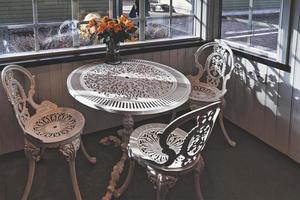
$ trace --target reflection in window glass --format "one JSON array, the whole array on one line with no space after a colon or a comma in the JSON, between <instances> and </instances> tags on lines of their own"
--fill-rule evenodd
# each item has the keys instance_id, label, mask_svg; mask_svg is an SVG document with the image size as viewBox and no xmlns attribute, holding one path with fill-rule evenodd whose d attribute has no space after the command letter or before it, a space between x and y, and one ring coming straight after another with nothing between
<instances>
[{"instance_id":1,"label":"reflection in window glass","mask_svg":"<svg viewBox=\"0 0 300 200\"><path fill-rule=\"evenodd\" d=\"M237 1L227 0L223 0L222 23L222 31L221 36L222 38L230 41L235 42L248 46L260 49L261 50L276 53L277 49L277 44L279 21L280 17L281 5L281 0L245 0Z\"/></svg>"},{"instance_id":2,"label":"reflection in window glass","mask_svg":"<svg viewBox=\"0 0 300 200\"><path fill-rule=\"evenodd\" d=\"M0 50L0 54L24 52L32 51L35 49L34 36L34 32L32 28L20 28L18 29L11 29L1 30L0 28L0 34L2 35L2 39L0 36L1 41Z\"/></svg>"},{"instance_id":3,"label":"reflection in window glass","mask_svg":"<svg viewBox=\"0 0 300 200\"><path fill-rule=\"evenodd\" d=\"M97 40L87 28L87 22L93 18L101 18L105 16L111 15L115 18L123 14L128 15L135 23L138 29L129 41L164 39L182 37L198 36L195 29L194 1L198 1L198 6L202 0L145 0L145 5L141 5L139 0L51 0L38 0L34 1L30 0L11 0L9 1L0 1L0 55L9 53L35 51L93 45L101 44L102 40ZM141 6L145 7L145 16L139 13ZM201 23L197 21L198 25Z\"/></svg>"},{"instance_id":4,"label":"reflection in window glass","mask_svg":"<svg viewBox=\"0 0 300 200\"><path fill-rule=\"evenodd\" d=\"M172 0L172 7L170 4L170 0L145 0L145 16L146 20L145 29L145 40L149 40L167 38L174 38L184 36L194 36L194 22L193 7L194 1L188 0ZM139 0L123 0L122 3L123 13L127 14L129 17L139 19Z\"/></svg>"}]
</instances>

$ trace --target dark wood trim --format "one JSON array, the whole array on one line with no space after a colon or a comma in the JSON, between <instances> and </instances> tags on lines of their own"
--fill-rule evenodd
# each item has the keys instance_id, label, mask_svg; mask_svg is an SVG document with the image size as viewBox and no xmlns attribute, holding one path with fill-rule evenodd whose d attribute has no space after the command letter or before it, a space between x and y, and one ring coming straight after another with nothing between
<instances>
[{"instance_id":1,"label":"dark wood trim","mask_svg":"<svg viewBox=\"0 0 300 200\"><path fill-rule=\"evenodd\" d=\"M278 69L286 72L290 72L291 71L291 67L289 65L283 64L274 60L272 60L268 58L254 54L241 50L236 48L232 48L233 52L236 56L239 56L247 59L252 60L259 63L264 64L270 67Z\"/></svg>"},{"instance_id":2,"label":"dark wood trim","mask_svg":"<svg viewBox=\"0 0 300 200\"><path fill-rule=\"evenodd\" d=\"M84 49L80 49L72 51L60 52L54 52L42 54L35 55L31 55L19 57L12 57L5 59L0 59L0 71L6 66L10 64L17 64L21 65L25 67L34 67L53 64L73 62L75 61L90 60L99 58L100 59L105 57L105 47L100 47L98 48ZM168 50L186 48L200 46L207 42L197 38L192 38L190 39L174 40L159 42L154 42L147 44L130 44L122 46L120 51L122 55L127 55L145 53L151 52Z\"/></svg>"}]
</instances>

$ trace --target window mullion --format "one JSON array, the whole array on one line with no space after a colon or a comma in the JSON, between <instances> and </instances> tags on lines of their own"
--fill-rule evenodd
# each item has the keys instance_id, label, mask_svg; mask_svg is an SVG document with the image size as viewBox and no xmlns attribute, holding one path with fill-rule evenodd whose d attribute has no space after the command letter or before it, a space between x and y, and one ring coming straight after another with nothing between
<instances>
[{"instance_id":1,"label":"window mullion","mask_svg":"<svg viewBox=\"0 0 300 200\"><path fill-rule=\"evenodd\" d=\"M79 0L71 0L72 19L73 22L75 21L79 21ZM77 27L73 27L78 24L74 23L72 23L72 37L73 47L79 47L80 45L79 37L79 33L77 29Z\"/></svg>"},{"instance_id":2,"label":"window mullion","mask_svg":"<svg viewBox=\"0 0 300 200\"><path fill-rule=\"evenodd\" d=\"M171 32L172 22L173 8L173 0L170 0L169 5L169 37L172 38L172 30Z\"/></svg>"},{"instance_id":3,"label":"window mullion","mask_svg":"<svg viewBox=\"0 0 300 200\"><path fill-rule=\"evenodd\" d=\"M37 4L37 0L32 0L32 4L33 18L33 25L34 37L34 41L35 51L39 51L40 49L39 43L38 40L38 13Z\"/></svg>"},{"instance_id":4,"label":"window mullion","mask_svg":"<svg viewBox=\"0 0 300 200\"><path fill-rule=\"evenodd\" d=\"M146 24L145 17L145 0L140 0L139 3L139 17L138 15L139 19L139 39L140 41L144 41L145 39L145 22Z\"/></svg>"},{"instance_id":5,"label":"window mullion","mask_svg":"<svg viewBox=\"0 0 300 200\"><path fill-rule=\"evenodd\" d=\"M282 0L281 5L281 13L278 32L278 37L277 56L277 61L283 63L283 64L287 64L288 62L288 55L289 44L288 46L289 37L290 23L286 23L290 21L291 1L292 0Z\"/></svg>"},{"instance_id":6,"label":"window mullion","mask_svg":"<svg viewBox=\"0 0 300 200\"><path fill-rule=\"evenodd\" d=\"M253 26L252 20L253 22L253 14L254 4L254 0L249 0L249 8L248 23L248 28L252 36L253 32L253 28L252 24ZM251 43L251 37L250 35L247 39L247 43L249 47Z\"/></svg>"}]
</instances>

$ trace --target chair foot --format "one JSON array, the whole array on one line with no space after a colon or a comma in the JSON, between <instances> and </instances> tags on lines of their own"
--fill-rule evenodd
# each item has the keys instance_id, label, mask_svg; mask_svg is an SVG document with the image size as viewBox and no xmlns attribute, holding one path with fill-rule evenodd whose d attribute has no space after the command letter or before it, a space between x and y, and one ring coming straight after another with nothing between
<instances>
[{"instance_id":1,"label":"chair foot","mask_svg":"<svg viewBox=\"0 0 300 200\"><path fill-rule=\"evenodd\" d=\"M97 159L95 158L97 157L93 157L88 154L85 148L82 139L81 142L80 146L81 150L88 161L92 164L96 164Z\"/></svg>"},{"instance_id":2,"label":"chair foot","mask_svg":"<svg viewBox=\"0 0 300 200\"><path fill-rule=\"evenodd\" d=\"M234 147L238 144L230 138L228 134L224 125L223 116L223 110L220 111L219 120L220 124L223 134L225 137L227 141L231 147Z\"/></svg>"},{"instance_id":3,"label":"chair foot","mask_svg":"<svg viewBox=\"0 0 300 200\"><path fill-rule=\"evenodd\" d=\"M80 147L80 139L76 138L78 139L76 139L70 143L64 145L59 148L59 150L63 156L65 156L69 166L70 174L72 182L74 192L77 200L82 200L82 199L79 188L76 174L75 163L76 154L78 150Z\"/></svg>"},{"instance_id":4,"label":"chair foot","mask_svg":"<svg viewBox=\"0 0 300 200\"><path fill-rule=\"evenodd\" d=\"M34 177L35 169L36 161L37 163L40 159L41 155L41 150L42 149L38 148L31 143L29 141L25 140L25 145L24 149L26 157L28 161L28 174L27 181L24 192L21 199L23 200L27 200L31 189Z\"/></svg>"}]
</instances>

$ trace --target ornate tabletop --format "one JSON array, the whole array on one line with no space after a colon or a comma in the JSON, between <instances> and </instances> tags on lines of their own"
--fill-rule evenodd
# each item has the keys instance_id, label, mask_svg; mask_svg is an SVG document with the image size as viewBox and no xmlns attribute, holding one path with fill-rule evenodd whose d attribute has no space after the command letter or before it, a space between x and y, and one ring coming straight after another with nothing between
<instances>
[{"instance_id":1,"label":"ornate tabletop","mask_svg":"<svg viewBox=\"0 0 300 200\"><path fill-rule=\"evenodd\" d=\"M91 64L83 66L73 71L69 76L67 80L68 90L73 97L82 103L92 108L105 110L109 112L113 112L131 114L137 115L158 113L170 110L180 106L188 100L191 89L190 83L186 77L181 73L165 65L149 61L132 59L123 61L121 65L112 65L104 63L100 64Z\"/></svg>"}]
</instances>

